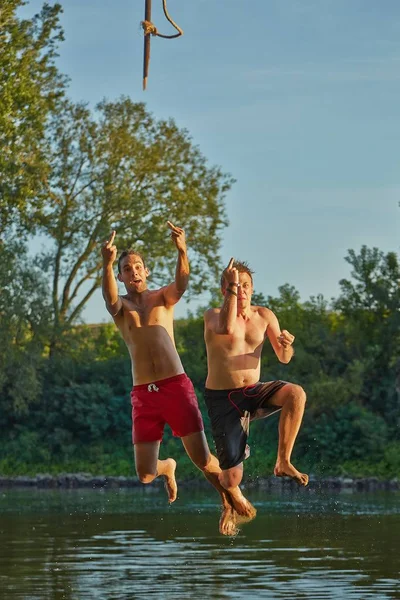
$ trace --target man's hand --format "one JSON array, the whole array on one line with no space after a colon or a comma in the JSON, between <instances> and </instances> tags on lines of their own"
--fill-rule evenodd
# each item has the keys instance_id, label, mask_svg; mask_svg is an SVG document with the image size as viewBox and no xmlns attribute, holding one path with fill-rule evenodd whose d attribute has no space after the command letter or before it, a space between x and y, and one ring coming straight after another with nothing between
<instances>
[{"instance_id":1,"label":"man's hand","mask_svg":"<svg viewBox=\"0 0 400 600\"><path fill-rule=\"evenodd\" d=\"M179 227L174 226L170 221L167 221L167 224L171 231L171 237L174 242L176 247L179 252L186 252L187 249L186 244L185 233L183 229Z\"/></svg>"},{"instance_id":2,"label":"man's hand","mask_svg":"<svg viewBox=\"0 0 400 600\"><path fill-rule=\"evenodd\" d=\"M295 339L295 337L286 330L282 330L280 335L277 339L280 344L285 350L292 346L293 343Z\"/></svg>"},{"instance_id":3,"label":"man's hand","mask_svg":"<svg viewBox=\"0 0 400 600\"><path fill-rule=\"evenodd\" d=\"M237 269L238 268L233 267L234 259L233 257L232 257L226 269L224 270L223 275L227 283L227 287L229 288L238 287L239 285L239 273Z\"/></svg>"},{"instance_id":4,"label":"man's hand","mask_svg":"<svg viewBox=\"0 0 400 600\"><path fill-rule=\"evenodd\" d=\"M117 254L117 247L113 244L116 234L115 230L111 232L109 240L106 240L102 246L101 251L103 258L103 264L105 265L109 264L113 264L116 258Z\"/></svg>"}]
</instances>

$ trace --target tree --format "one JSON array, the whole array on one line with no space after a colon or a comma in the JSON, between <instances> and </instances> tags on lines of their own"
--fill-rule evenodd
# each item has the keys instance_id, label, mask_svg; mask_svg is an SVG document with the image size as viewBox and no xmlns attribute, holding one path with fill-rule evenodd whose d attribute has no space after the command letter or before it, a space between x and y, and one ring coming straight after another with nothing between
<instances>
[{"instance_id":1,"label":"tree","mask_svg":"<svg viewBox=\"0 0 400 600\"><path fill-rule=\"evenodd\" d=\"M48 336L50 312L47 300L48 292L39 272L30 261L23 245L15 242L7 245L0 243L0 407L0 423L12 424L15 418L28 413L30 404L37 401L41 389L40 366L43 361L45 341Z\"/></svg>"},{"instance_id":2,"label":"tree","mask_svg":"<svg viewBox=\"0 0 400 600\"><path fill-rule=\"evenodd\" d=\"M365 370L361 397L364 404L385 417L394 429L398 426L400 415L400 396L395 384L400 372L400 265L395 252L384 253L376 248L369 248L363 246L358 254L353 250L349 250L346 260L352 267L352 280L344 279L340 281L341 293L334 306L340 313L342 320L341 327L346 340L347 361L357 360L364 362Z\"/></svg>"},{"instance_id":3,"label":"tree","mask_svg":"<svg viewBox=\"0 0 400 600\"><path fill-rule=\"evenodd\" d=\"M10 224L18 225L23 229L32 229L34 222L31 214L38 211L43 200L43 184L49 170L46 159L47 149L44 133L49 114L57 109L58 103L64 92L65 80L58 72L55 66L56 49L63 36L58 20L62 8L58 3L51 6L44 4L40 12L31 19L22 19L17 16L17 10L26 3L22 0L5 0L1 3L0 14L0 86L1 92L0 115L0 234L2 238Z\"/></svg>"},{"instance_id":4,"label":"tree","mask_svg":"<svg viewBox=\"0 0 400 600\"><path fill-rule=\"evenodd\" d=\"M195 293L207 287L220 271L219 261L220 231L227 224L223 202L224 196L233 180L216 167L210 167L198 148L193 143L187 131L178 129L173 120L155 120L142 103L134 103L126 97L116 102L101 102L93 116L87 107L66 102L63 110L53 121L49 130L49 142L52 149L51 168L47 182L47 201L39 227L53 242L53 247L42 259L42 266L51 275L54 322L54 339L76 320L81 310L100 284L101 270L100 243L109 236L111 228L117 231L116 243L121 250L132 245L145 255L154 282L161 283L173 273L177 253L169 240L166 225L167 218L184 227L187 235L191 264L190 293Z\"/></svg>"}]
</instances>

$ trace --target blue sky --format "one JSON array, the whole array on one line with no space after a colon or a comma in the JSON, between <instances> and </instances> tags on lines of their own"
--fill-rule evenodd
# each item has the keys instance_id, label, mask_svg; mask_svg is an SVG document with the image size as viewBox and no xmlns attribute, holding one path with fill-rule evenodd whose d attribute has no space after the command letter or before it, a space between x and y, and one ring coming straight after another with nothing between
<instances>
[{"instance_id":1,"label":"blue sky","mask_svg":"<svg viewBox=\"0 0 400 600\"><path fill-rule=\"evenodd\" d=\"M399 249L400 133L400 3L396 0L230 0L167 0L171 16L184 30L184 37L172 41L153 37L148 91L141 91L143 37L140 24L144 11L144 0L65 0L62 22L66 38L60 49L59 67L71 77L70 94L73 99L96 103L103 98L114 99L125 93L135 101L144 101L156 117L173 117L180 126L187 128L211 164L218 164L238 180L225 200L230 224L223 234L221 255L226 263L233 256L248 261L255 270L255 290L272 295L286 282L296 286L304 300L321 292L327 299L339 293L338 280L350 274L344 258L349 248L357 250L364 244L386 251ZM83 314L88 323L108 320L98 293ZM153 21L162 33L172 32L162 13L162 0L153 0ZM35 12L43 3L32 0L23 13ZM181 317L188 308L183 303L176 314Z\"/></svg>"}]
</instances>

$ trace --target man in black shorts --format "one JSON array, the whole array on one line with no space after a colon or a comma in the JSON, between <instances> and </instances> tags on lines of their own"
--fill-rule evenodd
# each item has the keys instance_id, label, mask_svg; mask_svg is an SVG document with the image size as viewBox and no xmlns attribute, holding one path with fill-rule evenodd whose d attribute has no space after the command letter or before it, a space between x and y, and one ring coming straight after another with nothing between
<instances>
[{"instance_id":1,"label":"man in black shorts","mask_svg":"<svg viewBox=\"0 0 400 600\"><path fill-rule=\"evenodd\" d=\"M253 288L252 272L247 264L232 259L221 277L221 288L224 298L223 307L209 310L204 314L208 367L205 396L218 458L222 471L219 476L220 483L227 490L238 486L243 476L243 460L248 457L249 449L247 443L250 421L268 416L281 410L279 425L279 441L277 459L274 470L274 475L291 477L300 485L308 485L308 475L299 472L291 463L291 455L303 416L306 399L305 392L300 386L283 381L259 382L261 353L264 341L268 338L280 362L288 363L294 354L293 347L294 336L286 330L281 331L276 315L268 308L250 305Z\"/></svg>"}]
</instances>

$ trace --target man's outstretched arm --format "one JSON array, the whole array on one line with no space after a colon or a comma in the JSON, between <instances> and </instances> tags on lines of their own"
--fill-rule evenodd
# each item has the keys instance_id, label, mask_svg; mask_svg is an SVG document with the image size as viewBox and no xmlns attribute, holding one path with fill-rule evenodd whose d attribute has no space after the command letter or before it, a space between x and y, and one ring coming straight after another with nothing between
<instances>
[{"instance_id":1,"label":"man's outstretched arm","mask_svg":"<svg viewBox=\"0 0 400 600\"><path fill-rule=\"evenodd\" d=\"M171 237L178 251L178 255L174 282L173 282L164 288L164 297L167 305L173 305L178 302L186 290L188 285L190 270L186 244L185 233L183 229L175 226L169 221L166 222L171 231Z\"/></svg>"},{"instance_id":2,"label":"man's outstretched arm","mask_svg":"<svg viewBox=\"0 0 400 600\"><path fill-rule=\"evenodd\" d=\"M118 314L122 307L122 302L118 292L118 288L113 269L113 264L116 258L117 252L117 247L113 244L116 233L114 230L109 239L102 246L103 267L102 288L103 297L105 301L107 309L114 318Z\"/></svg>"}]
</instances>

